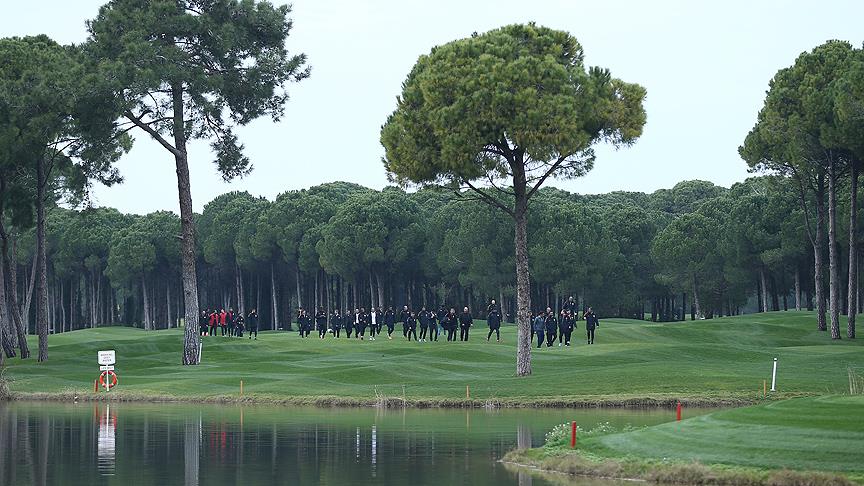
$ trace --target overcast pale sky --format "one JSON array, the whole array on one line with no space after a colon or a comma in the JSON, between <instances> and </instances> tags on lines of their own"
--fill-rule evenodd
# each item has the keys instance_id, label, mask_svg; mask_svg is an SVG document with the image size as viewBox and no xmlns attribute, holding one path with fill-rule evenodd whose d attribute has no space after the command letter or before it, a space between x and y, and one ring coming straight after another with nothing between
<instances>
[{"instance_id":1,"label":"overcast pale sky","mask_svg":"<svg viewBox=\"0 0 864 486\"><path fill-rule=\"evenodd\" d=\"M631 148L617 151L600 147L594 170L586 177L572 181L551 181L551 185L581 193L601 193L615 190L652 191L686 179L703 179L727 186L747 177L746 167L737 155L737 148L754 123L770 79L778 69L790 65L798 54L830 39L843 39L860 48L863 38L864 3L859 0L759 0L690 1L443 0L419 2L404 0L341 1L335 0L296 0L293 4L294 27L288 41L289 51L307 53L313 76L290 87L291 98L281 123L261 119L238 131L256 170L251 175L228 185L217 175L206 143L191 146L192 193L196 211L216 195L231 190L243 190L272 199L281 192L340 179L379 189L387 184L378 129L394 107L401 84L419 55L430 52L431 47L507 24L533 21L549 27L569 31L583 44L587 63L609 68L614 76L646 86L648 120L642 138ZM173 157L139 132L134 149L118 165L127 182L114 188L96 188L95 203L138 214L163 209L178 212ZM0 36L46 34L65 44L86 39L85 20L93 18L104 0L50 0L15 2L5 0L0 17Z\"/></svg>"}]
</instances>

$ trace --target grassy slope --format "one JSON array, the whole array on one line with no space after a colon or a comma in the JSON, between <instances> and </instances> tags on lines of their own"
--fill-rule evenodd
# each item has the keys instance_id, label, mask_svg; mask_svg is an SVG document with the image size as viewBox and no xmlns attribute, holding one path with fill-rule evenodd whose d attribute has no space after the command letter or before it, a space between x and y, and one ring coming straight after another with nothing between
<instances>
[{"instance_id":1,"label":"grassy slope","mask_svg":"<svg viewBox=\"0 0 864 486\"><path fill-rule=\"evenodd\" d=\"M813 474L798 474L775 472L780 470L813 471L841 474L859 482L864 482L864 465L859 454L864 448L864 396L847 395L791 399L748 407L720 411L690 419L625 432L596 435L589 432L579 439L576 452L569 448L569 437L559 437L543 448L511 452L507 460L551 470L580 474L640 478L665 482L680 482L694 484L838 484L836 477Z\"/></svg>"},{"instance_id":2,"label":"grassy slope","mask_svg":"<svg viewBox=\"0 0 864 486\"><path fill-rule=\"evenodd\" d=\"M864 466L860 454L864 449L864 395L792 399L750 407L722 411L676 423L669 423L635 431L590 438L580 445L598 455L615 457L625 455L653 459L695 460L710 464L729 464L778 469L782 468L864 473Z\"/></svg>"},{"instance_id":3,"label":"grassy slope","mask_svg":"<svg viewBox=\"0 0 864 486\"><path fill-rule=\"evenodd\" d=\"M514 377L515 328L505 326L502 343L486 343L483 323L475 327L471 343L408 343L400 338L374 341L299 339L295 333L262 333L258 341L206 338L202 366L180 367L181 330L149 332L128 328L103 328L50 336L49 362L9 360L9 375L13 392L87 392L98 373L96 350L117 349L121 393L208 397L236 396L243 379L246 393L262 399L326 396L373 400L376 384L380 393L401 397L404 384L407 399L464 399L466 385L470 385L473 400L589 400L627 397L755 399L761 393L762 379L770 379L771 358L779 356L778 390L784 394L842 394L847 386L847 364L864 371L864 353L859 341L832 342L824 333L817 333L812 313L781 312L693 322L660 324L625 320L602 320L595 346L584 345L581 324L573 348L534 349L534 374L526 379Z\"/></svg>"}]
</instances>

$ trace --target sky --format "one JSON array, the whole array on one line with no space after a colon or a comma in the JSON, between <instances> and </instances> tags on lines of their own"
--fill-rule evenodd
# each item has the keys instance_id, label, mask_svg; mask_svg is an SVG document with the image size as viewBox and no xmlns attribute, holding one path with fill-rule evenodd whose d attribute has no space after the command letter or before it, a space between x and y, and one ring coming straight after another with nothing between
<instances>
[{"instance_id":1,"label":"sky","mask_svg":"<svg viewBox=\"0 0 864 486\"><path fill-rule=\"evenodd\" d=\"M340 180L379 189L387 185L379 129L395 107L402 83L419 56L428 53L432 47L508 24L530 22L570 32L583 46L587 65L609 68L615 77L647 88L645 132L634 146L620 150L598 145L595 169L583 178L547 183L572 192L591 194L621 190L651 192L684 180L703 179L726 187L750 176L736 150L754 123L772 75L793 63L797 55L831 39L843 39L860 48L864 39L864 3L859 0L738 0L712 1L682 0L593 0L441 0L418 2L407 0L295 0L291 16L294 26L287 42L289 53L305 53L313 72L307 80L289 86L290 99L281 122L259 119L237 131L255 168L252 174L228 184L217 174L207 142L195 142L190 148L190 167L195 211L221 193L239 189L272 199L282 192ZM139 214L160 210L179 211L173 156L140 132L132 151L117 164L126 182L111 188L95 187L93 203ZM47 34L62 44L86 40L85 21L94 17L105 0L44 0L23 3L5 0L0 17L0 36Z\"/></svg>"}]
</instances>

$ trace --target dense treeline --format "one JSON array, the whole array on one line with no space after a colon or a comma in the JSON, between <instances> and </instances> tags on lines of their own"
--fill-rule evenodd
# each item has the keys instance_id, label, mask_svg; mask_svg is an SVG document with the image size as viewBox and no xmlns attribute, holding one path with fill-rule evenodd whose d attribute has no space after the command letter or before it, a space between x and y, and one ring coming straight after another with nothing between
<instances>
[{"instance_id":1,"label":"dense treeline","mask_svg":"<svg viewBox=\"0 0 864 486\"><path fill-rule=\"evenodd\" d=\"M47 211L58 198L82 199L94 181L108 185L123 181L113 164L131 148L136 133L161 145L176 167L181 236L182 313L187 321L198 318L198 303L194 232L194 217L186 147L191 140L207 140L213 150L215 168L227 182L252 170L234 129L266 115L276 121L283 115L288 83L305 79L310 73L304 54L289 54L285 43L291 29L290 8L263 1L202 2L195 0L171 2L143 2L131 0L111 0L100 8L97 17L87 22L88 40L76 45L61 45L44 35L0 38L0 237L3 253L0 281L9 281L10 292L17 292L17 271L10 257L10 238L4 226L35 227L35 257L27 300L32 296L38 340L37 360L47 360L49 321L54 321L58 308L51 301L80 303L81 295L90 296L85 308L60 314L61 321L79 314L87 315L91 323L115 319L114 295L103 288L99 262L92 260L85 265L90 277L83 295L77 285L69 285L70 295L50 296L47 251ZM21 300L0 285L0 342L6 355L29 356L24 321L30 310L7 304ZM148 328L154 320L171 317L151 315L157 290L170 300L172 287L150 288L146 277L115 268L112 283L135 279L142 288L142 320ZM183 364L197 364L200 357L199 336L190 326L184 334ZM138 241L142 254L134 252L133 268L145 269L162 264L134 234L126 234L127 241Z\"/></svg>"},{"instance_id":2,"label":"dense treeline","mask_svg":"<svg viewBox=\"0 0 864 486\"><path fill-rule=\"evenodd\" d=\"M508 317L518 316L517 376L530 375L529 308L552 307L569 294L605 315L670 320L736 314L754 304L759 311L815 305L818 328L840 339L840 314L847 312L847 337L855 337L855 310L860 307L858 276L858 176L864 153L864 50L833 40L805 53L774 76L756 124L738 151L752 170L769 174L726 189L695 180L653 194L621 193L584 197L542 187L549 178L576 179L593 168L597 143L626 147L637 141L646 122L644 87L615 78L604 68L585 65L581 46L571 34L531 24L511 25L439 46L419 58L381 132L386 176L401 185L434 186L409 193L393 187L379 192L346 183L334 183L282 194L272 202L243 193L228 193L210 202L201 215L193 215L186 145L192 139L210 140L217 171L228 181L252 170L233 129L265 115L277 120L284 112L287 84L310 75L305 56L286 51L290 9L264 1L172 4L111 0L88 25L88 40L80 45L60 45L46 36L0 39L0 345L4 356L28 357L27 332L38 334L38 360L46 360L48 333L114 323L136 324L150 330L198 318L200 305L260 310L263 328L288 327L297 307L469 304L476 312L488 298L499 298ZM108 209L68 210L84 206L91 185L123 182L114 164L131 148L134 132L157 141L176 164L180 217L165 212L136 217ZM190 325L184 334L183 364L197 364L199 336Z\"/></svg>"},{"instance_id":3,"label":"dense treeline","mask_svg":"<svg viewBox=\"0 0 864 486\"><path fill-rule=\"evenodd\" d=\"M512 320L514 309L512 221L486 204L442 190L426 189L410 193L391 187L378 191L339 181L281 195L273 202L240 191L224 194L211 201L196 218L201 307L232 307L243 312L258 308L263 329L289 328L297 307L338 309L375 306L468 305L478 313L489 299L499 300ZM529 227L533 302L537 308L556 305L571 295L607 316L672 320L737 314L746 309L762 311L812 307L813 280L806 277L813 264L794 187L789 179L766 176L751 179L727 189L702 181L689 181L651 194L619 192L600 195L578 195L552 188L541 190L530 210ZM183 314L179 268L179 217L167 212L130 216L106 207L77 211L55 207L48 213L49 324L53 332L120 323L153 329L177 326ZM13 231L16 260L18 306L32 332L33 231Z\"/></svg>"}]
</instances>

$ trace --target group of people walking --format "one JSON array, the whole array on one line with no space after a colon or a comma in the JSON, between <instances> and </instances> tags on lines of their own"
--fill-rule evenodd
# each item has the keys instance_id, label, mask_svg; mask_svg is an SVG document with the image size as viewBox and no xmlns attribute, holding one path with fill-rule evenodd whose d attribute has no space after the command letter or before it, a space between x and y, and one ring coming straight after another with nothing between
<instances>
[{"instance_id":1,"label":"group of people walking","mask_svg":"<svg viewBox=\"0 0 864 486\"><path fill-rule=\"evenodd\" d=\"M252 309L245 319L242 313L235 313L232 308L222 309L206 309L202 311L199 320L200 336L217 336L217 330L221 330L221 336L236 337L243 337L244 331L248 329L249 339L253 339L257 340L258 330L258 315L256 309Z\"/></svg>"},{"instance_id":2,"label":"group of people walking","mask_svg":"<svg viewBox=\"0 0 864 486\"><path fill-rule=\"evenodd\" d=\"M577 307L572 297L563 305L558 317L549 306L537 315L532 317L531 339L537 338L537 347L541 348L545 340L547 348L553 346L557 338L558 346L570 346L572 332L577 326L575 321L579 320ZM580 318L585 321L587 344L594 344L595 331L599 324L599 320L590 306Z\"/></svg>"},{"instance_id":3,"label":"group of people walking","mask_svg":"<svg viewBox=\"0 0 864 486\"><path fill-rule=\"evenodd\" d=\"M441 306L435 311L424 306L418 311L413 311L406 305L397 313L391 306L384 310L380 307L371 309L357 308L352 312L341 314L338 309L329 315L323 308L318 310L314 316L310 316L305 309L300 308L297 318L300 337L308 338L313 330L317 330L319 339L324 339L329 332L334 337L339 338L344 330L346 338L365 339L376 340L385 332L388 339L392 340L397 324L401 323L402 338L419 342L438 341L440 335L448 341L457 341L456 331L459 331L458 341L468 341L471 327L474 323L472 314L466 305L461 312ZM487 323L489 328L488 341L494 332L500 342L500 327L502 318L494 299L487 309Z\"/></svg>"},{"instance_id":4,"label":"group of people walking","mask_svg":"<svg viewBox=\"0 0 864 486\"><path fill-rule=\"evenodd\" d=\"M443 304L436 311L423 306L417 313L406 305L397 313L391 306L384 310L380 307L371 309L357 308L341 315L338 309L329 314L321 308L311 317L304 308L299 309L297 319L300 337L307 338L317 329L319 339L325 339L328 333L338 339L344 330L346 338L364 339L375 340L386 331L387 338L392 340L397 323L401 323L401 331L404 339L417 342L438 341L440 335L449 342L458 340L455 332L459 331L458 341L467 342L474 322L470 309L466 306L458 314L455 307L448 310ZM570 346L572 333L578 320L584 320L588 344L594 344L595 329L599 326L599 320L590 307L579 317L577 305L571 296L563 305L558 315L549 307L536 315L531 314L531 340L537 339L537 347L541 348L545 342L547 347L552 347L557 339L559 346ZM201 336L214 336L243 337L247 329L249 338L257 340L258 330L258 315L256 309L252 309L244 319L243 313L235 313L232 308L202 310L199 323ZM500 343L500 329L503 318L498 306L493 299L486 309L486 320L488 328L487 341L494 335Z\"/></svg>"},{"instance_id":5,"label":"group of people walking","mask_svg":"<svg viewBox=\"0 0 864 486\"><path fill-rule=\"evenodd\" d=\"M341 313L338 309L329 314L321 307L312 317L304 308L299 309L297 319L300 337L307 338L316 330L320 339L325 339L329 333L336 338L341 337L343 330L346 338L377 340L385 331L387 339L392 339L397 324L401 323L402 338L419 342L438 341L440 336L447 341L457 341L457 332L459 341L468 341L474 322L472 314L466 305L460 313L454 308L439 307L436 311L423 306L417 313L406 305L397 313L391 306L384 310L380 307L371 309L357 308L352 312ZM572 297L561 306L560 318L549 308L539 314L531 316L531 340L537 336L539 348L545 342L550 348L556 339L560 346L570 346L572 333L579 318L586 321L588 344L593 344L595 330L599 322L591 307L580 316ZM490 341L493 335L500 343L500 329L503 318L498 306L493 299L486 309L488 332L486 340Z\"/></svg>"}]
</instances>

